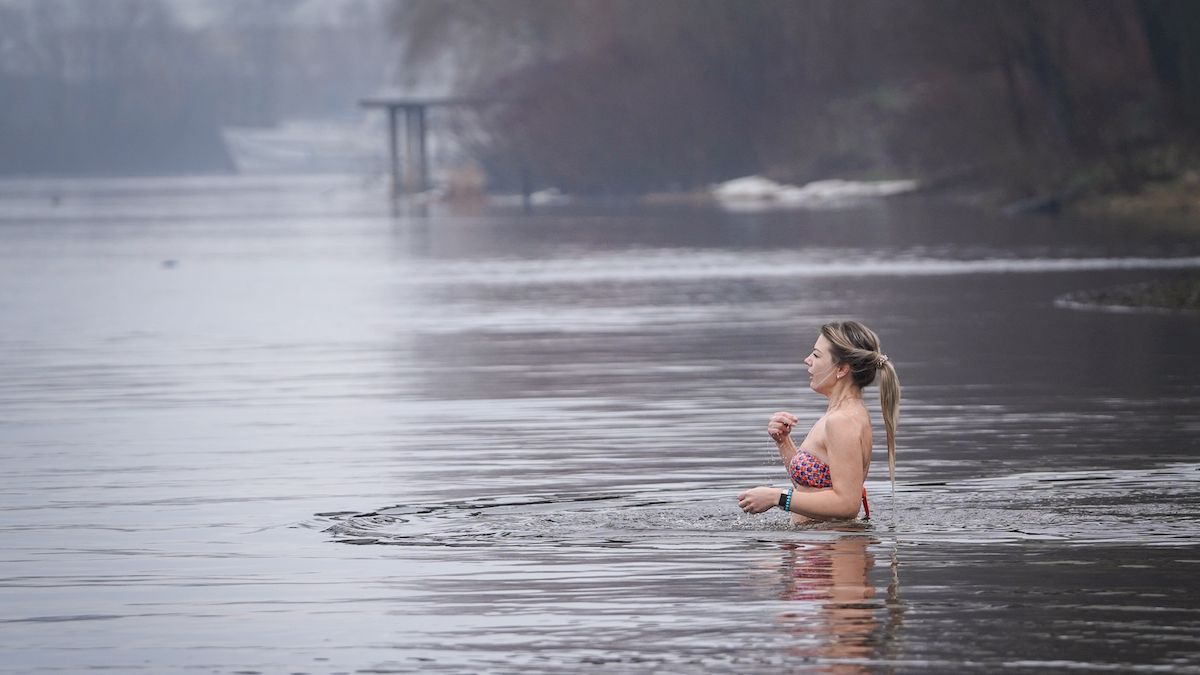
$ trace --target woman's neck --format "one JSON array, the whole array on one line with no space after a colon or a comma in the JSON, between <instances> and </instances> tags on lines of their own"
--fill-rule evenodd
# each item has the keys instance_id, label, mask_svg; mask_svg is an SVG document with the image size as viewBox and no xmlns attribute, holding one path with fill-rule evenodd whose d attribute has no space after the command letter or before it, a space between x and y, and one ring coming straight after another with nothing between
<instances>
[{"instance_id":1,"label":"woman's neck","mask_svg":"<svg viewBox=\"0 0 1200 675\"><path fill-rule=\"evenodd\" d=\"M829 401L826 412L829 413L849 405L858 404L862 404L862 393L860 388L856 386L855 387L851 381L839 382L829 396Z\"/></svg>"}]
</instances>

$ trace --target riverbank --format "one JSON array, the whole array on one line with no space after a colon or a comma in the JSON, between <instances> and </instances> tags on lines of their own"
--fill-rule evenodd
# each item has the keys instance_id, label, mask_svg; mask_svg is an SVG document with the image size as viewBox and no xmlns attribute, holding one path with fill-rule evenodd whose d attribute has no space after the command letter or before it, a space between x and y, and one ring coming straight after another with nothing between
<instances>
[{"instance_id":1,"label":"riverbank","mask_svg":"<svg viewBox=\"0 0 1200 675\"><path fill-rule=\"evenodd\" d=\"M1086 195L1070 203L1067 210L1072 214L1090 218L1128 221L1153 227L1192 232L1200 235L1200 167L1185 172L1171 179L1144 183L1136 192L1111 192Z\"/></svg>"},{"instance_id":2,"label":"riverbank","mask_svg":"<svg viewBox=\"0 0 1200 675\"><path fill-rule=\"evenodd\" d=\"M1143 182L1136 190L1098 190L1065 200L1063 214L1101 221L1116 221L1133 224L1146 230L1200 236L1200 166L1193 165L1185 169L1178 168L1168 177ZM1123 310L1200 312L1200 276L1181 279L1158 280L1109 288L1095 289L1074 294L1061 299L1062 304Z\"/></svg>"},{"instance_id":3,"label":"riverbank","mask_svg":"<svg viewBox=\"0 0 1200 675\"><path fill-rule=\"evenodd\" d=\"M1031 193L1014 193L1011 184L1019 182L1008 174L974 168L923 181L918 193L992 212L1001 212L1014 217L1043 216L1050 228L1057 218L1094 222L1101 226L1117 224L1146 232L1200 239L1200 160L1181 146L1166 146L1146 150L1129 160L1123 188L1113 169L1114 161L1078 168L1066 187ZM1200 277L1181 279L1163 279L1117 287L1091 289L1070 294L1059 299L1059 305L1118 310L1200 312Z\"/></svg>"}]
</instances>

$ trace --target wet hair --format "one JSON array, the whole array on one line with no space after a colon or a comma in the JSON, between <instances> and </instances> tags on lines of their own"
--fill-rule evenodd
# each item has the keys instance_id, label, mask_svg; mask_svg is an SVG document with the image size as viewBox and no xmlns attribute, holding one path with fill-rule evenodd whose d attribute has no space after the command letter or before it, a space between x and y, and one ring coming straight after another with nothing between
<instances>
[{"instance_id":1,"label":"wet hair","mask_svg":"<svg viewBox=\"0 0 1200 675\"><path fill-rule=\"evenodd\" d=\"M861 388L873 383L878 373L880 380L880 401L886 434L889 477L894 489L896 448L895 441L900 399L900 386L894 366L888 357L881 352L878 335L858 321L842 321L824 324L819 331L831 343L831 355L835 364L847 363L854 383Z\"/></svg>"}]
</instances>

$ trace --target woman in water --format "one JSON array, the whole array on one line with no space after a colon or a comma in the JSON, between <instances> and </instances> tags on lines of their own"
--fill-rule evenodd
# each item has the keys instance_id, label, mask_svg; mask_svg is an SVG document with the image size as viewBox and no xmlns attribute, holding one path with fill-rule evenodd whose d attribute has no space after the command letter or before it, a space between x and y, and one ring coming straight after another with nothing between
<instances>
[{"instance_id":1,"label":"woman in water","mask_svg":"<svg viewBox=\"0 0 1200 675\"><path fill-rule=\"evenodd\" d=\"M788 412L776 412L769 422L768 433L775 442L792 481L792 487L787 490L765 486L752 488L738 495L739 505L746 513L762 513L776 506L791 513L795 521L845 519L856 518L861 504L866 518L870 515L864 483L870 464L873 444L871 420L862 397L862 389L880 377L880 399L887 439L889 478L894 483L895 459L895 434L900 396L899 384L894 367L886 355L882 353L877 335L858 321L825 323L811 352L804 360L810 376L810 388L830 400L825 414L814 424L797 448L790 434L799 418Z\"/></svg>"}]
</instances>

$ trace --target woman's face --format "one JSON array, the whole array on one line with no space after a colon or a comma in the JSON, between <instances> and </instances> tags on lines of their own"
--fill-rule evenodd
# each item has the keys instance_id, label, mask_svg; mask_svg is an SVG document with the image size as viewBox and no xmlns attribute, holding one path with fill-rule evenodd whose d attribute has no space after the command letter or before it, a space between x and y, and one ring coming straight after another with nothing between
<instances>
[{"instance_id":1,"label":"woman's face","mask_svg":"<svg viewBox=\"0 0 1200 675\"><path fill-rule=\"evenodd\" d=\"M815 391L822 393L829 391L836 380L836 368L831 351L831 343L822 335L819 336L810 353L804 360L810 376L809 386Z\"/></svg>"}]
</instances>

